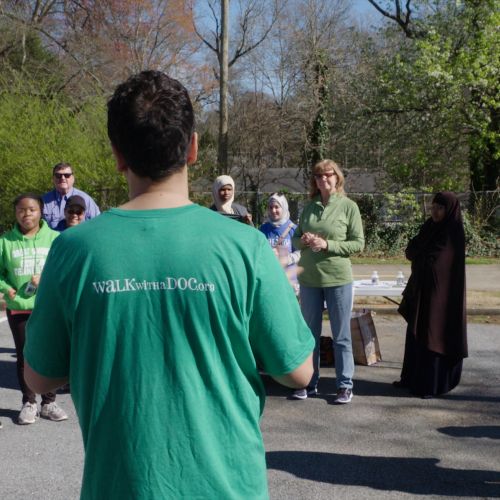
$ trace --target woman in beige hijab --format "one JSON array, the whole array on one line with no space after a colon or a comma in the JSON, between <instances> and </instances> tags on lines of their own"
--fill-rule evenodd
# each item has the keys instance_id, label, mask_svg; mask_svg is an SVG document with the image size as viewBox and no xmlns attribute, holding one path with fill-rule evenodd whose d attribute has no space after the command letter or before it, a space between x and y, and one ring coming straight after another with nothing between
<instances>
[{"instance_id":1,"label":"woman in beige hijab","mask_svg":"<svg viewBox=\"0 0 500 500\"><path fill-rule=\"evenodd\" d=\"M227 175L221 175L215 179L212 188L212 192L214 203L210 208L213 210L218 212L225 216L232 218L253 226L252 217L251 215L245 207L234 202L235 184L231 176Z\"/></svg>"}]
</instances>

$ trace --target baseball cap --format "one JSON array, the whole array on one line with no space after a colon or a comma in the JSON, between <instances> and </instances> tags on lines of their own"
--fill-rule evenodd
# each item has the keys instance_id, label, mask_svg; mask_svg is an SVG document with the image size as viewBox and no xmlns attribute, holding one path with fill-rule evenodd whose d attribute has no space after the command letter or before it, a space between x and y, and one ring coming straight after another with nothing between
<instances>
[{"instance_id":1,"label":"baseball cap","mask_svg":"<svg viewBox=\"0 0 500 500\"><path fill-rule=\"evenodd\" d=\"M84 199L80 196L78 195L74 195L70 197L69 197L66 203L66 208L75 207L79 207L83 209L84 210L86 210L86 207Z\"/></svg>"}]
</instances>

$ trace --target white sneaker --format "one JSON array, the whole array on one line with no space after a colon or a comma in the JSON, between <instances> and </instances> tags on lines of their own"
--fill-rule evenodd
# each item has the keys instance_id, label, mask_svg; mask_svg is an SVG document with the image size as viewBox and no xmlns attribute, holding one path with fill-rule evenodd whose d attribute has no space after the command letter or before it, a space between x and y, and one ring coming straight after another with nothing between
<instances>
[{"instance_id":1,"label":"white sneaker","mask_svg":"<svg viewBox=\"0 0 500 500\"><path fill-rule=\"evenodd\" d=\"M48 419L52 421L61 421L69 419L67 415L63 409L58 406L55 402L53 402L48 404L42 405L40 416L43 418Z\"/></svg>"},{"instance_id":2,"label":"white sneaker","mask_svg":"<svg viewBox=\"0 0 500 500\"><path fill-rule=\"evenodd\" d=\"M31 424L35 422L38 416L38 408L36 403L31 403L28 402L24 403L20 412L18 416L18 424L22 425L26 425Z\"/></svg>"}]
</instances>

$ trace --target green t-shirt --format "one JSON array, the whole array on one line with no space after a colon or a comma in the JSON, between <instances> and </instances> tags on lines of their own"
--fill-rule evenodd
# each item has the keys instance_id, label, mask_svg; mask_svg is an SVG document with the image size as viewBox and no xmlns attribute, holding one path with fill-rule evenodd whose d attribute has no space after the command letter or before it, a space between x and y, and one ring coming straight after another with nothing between
<instances>
[{"instance_id":1,"label":"green t-shirt","mask_svg":"<svg viewBox=\"0 0 500 500\"><path fill-rule=\"evenodd\" d=\"M142 211L114 209L59 236L49 254L33 312L28 325L25 357L32 368L43 376L58 378L69 374L73 398L80 422L86 455L82 491L83 499L268 498L265 457L259 422L266 396L257 366L274 375L289 373L301 364L314 347L313 337L303 320L295 296L266 239L259 231L194 204L178 208Z\"/></svg>"}]
</instances>

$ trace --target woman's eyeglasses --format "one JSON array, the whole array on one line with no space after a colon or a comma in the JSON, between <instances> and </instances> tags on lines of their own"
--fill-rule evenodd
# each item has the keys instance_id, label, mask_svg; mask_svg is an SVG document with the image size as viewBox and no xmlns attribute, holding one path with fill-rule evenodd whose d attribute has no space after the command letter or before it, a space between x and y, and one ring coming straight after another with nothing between
<instances>
[{"instance_id":1,"label":"woman's eyeglasses","mask_svg":"<svg viewBox=\"0 0 500 500\"><path fill-rule=\"evenodd\" d=\"M319 180L323 178L324 177L329 178L336 174L334 173L336 172L326 172L322 173L314 174L315 179Z\"/></svg>"},{"instance_id":2,"label":"woman's eyeglasses","mask_svg":"<svg viewBox=\"0 0 500 500\"><path fill-rule=\"evenodd\" d=\"M59 179L59 180L63 178L63 177L67 179L71 177L74 174L70 173L55 173L54 176L55 178Z\"/></svg>"}]
</instances>

